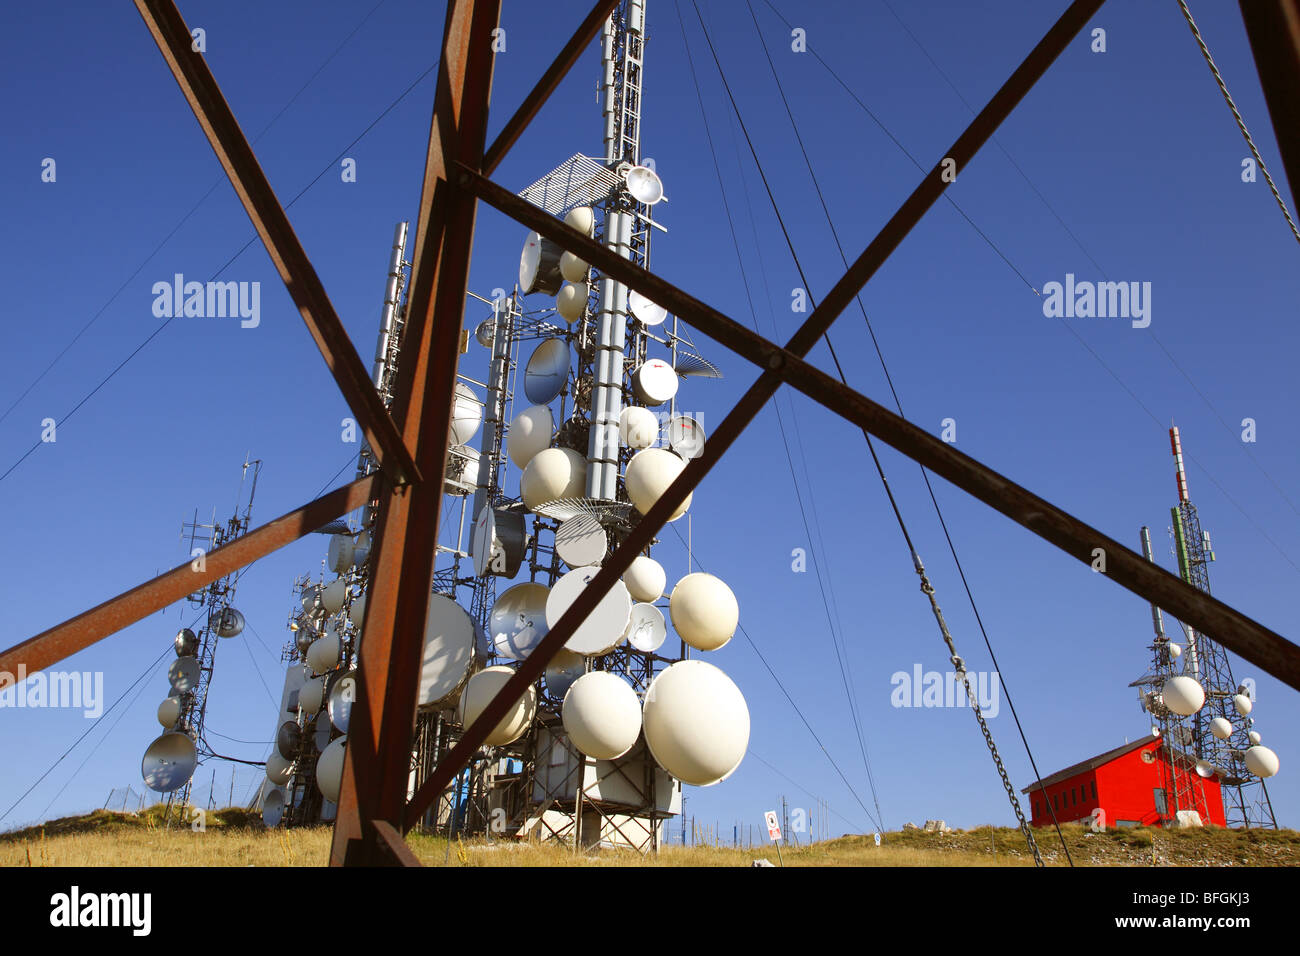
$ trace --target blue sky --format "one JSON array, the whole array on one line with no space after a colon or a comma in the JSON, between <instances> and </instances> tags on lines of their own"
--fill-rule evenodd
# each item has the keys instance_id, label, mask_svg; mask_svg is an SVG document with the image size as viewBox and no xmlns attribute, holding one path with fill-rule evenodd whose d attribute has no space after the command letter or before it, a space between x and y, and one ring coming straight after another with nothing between
<instances>
[{"instance_id":1,"label":"blue sky","mask_svg":"<svg viewBox=\"0 0 1300 956\"><path fill-rule=\"evenodd\" d=\"M1176 419L1188 454L1190 490L1216 548L1214 594L1293 638L1292 596L1300 582L1294 313L1297 245L1263 181L1241 182L1246 147L1176 6L1112 0L1010 117L949 192L1010 265L945 201L936 205L862 294L909 419L934 431L955 418L958 447L1135 548L1140 525L1151 525L1158 559L1170 568L1168 516L1176 494L1165 429ZM192 317L175 320L72 416L66 414L157 327L151 286L176 274L208 280L254 233L139 16L127 5L80 4L75 13L29 5L0 13L0 110L8 133L0 158L0 273L6 293L0 473L31 448L48 416L59 432L0 482L11 507L3 590L9 646L181 562L180 522L232 508L245 454L265 460L253 518L265 522L315 495L356 451L339 440L346 408L264 251L254 242L221 277L262 283L261 325ZM249 137L272 184L286 204L325 169L289 214L362 358L371 356L393 223L415 216L434 83L430 75L350 149L358 181L342 183L336 157L437 58L444 13L419 3L183 3L186 21L207 31L208 61ZM948 669L947 658L859 432L797 394L778 397L827 585L835 598L880 807L888 828L939 816L956 826L1013 822L1002 788L968 709L891 707L892 673ZM934 486L1041 772L1046 774L1148 732L1128 683L1147 669L1148 605L937 478ZM667 186L652 268L732 316L784 341L798 325L790 291L800 284L688 3L681 8L744 258L741 277L673 2L650 0L642 142ZM808 546L773 405L769 405L694 496L695 557L735 589L746 629L863 802L875 812L814 574L792 572L792 550ZM862 250L920 178L915 166L761 1L754 7L850 259ZM773 4L927 169L966 126L971 114L881 1ZM171 635L193 615L174 606L73 657L60 668L103 672L109 702L146 677L0 826L101 806L112 787L140 786L139 756L155 734ZM704 822L760 824L766 808L829 802L832 833L871 828L862 809L743 636L708 658L732 675L750 703L752 757L722 786L688 790L687 812ZM271 738L293 577L320 569L326 542L317 536L258 561L238 589L249 632L220 646L207 721L232 756L261 760ZM744 3L726 0L701 7L816 299L843 270ZM988 99L1065 5L1009 0L986 6L892 1L898 14L976 109ZM495 176L517 190L577 152L600 153L594 45ZM538 6L506 0L491 122L497 130L587 9L580 1ZM887 448L881 456L968 667L992 669L916 466ZM0 710L2 813L89 727L78 710ZM1200 2L1192 10L1275 178L1291 200L1237 10ZM1152 322L1047 318L1034 291L1066 276L1152 283ZM1258 681L1257 727L1283 764L1269 789L1280 823L1296 825L1300 802L1291 729L1300 724L1300 701L1280 683L1234 658L1234 674ZM513 281L524 229L482 209L470 286L482 294ZM696 338L727 378L686 381L678 400L714 427L756 375L720 345ZM851 385L883 402L889 395L856 304L831 331ZM1004 699L990 725L1018 790L1032 777ZM670 532L658 552L673 581L686 571L685 551ZM99 310L99 318L16 406L9 407ZM487 353L473 345L464 369L479 378ZM237 796L261 776L246 767L236 772ZM1091 28L1106 29L1107 52L1090 51ZM215 183L216 187L152 258L151 253ZM1256 419L1257 442L1240 441L1244 417ZM41 182L43 158L56 159L57 181Z\"/></svg>"}]
</instances>

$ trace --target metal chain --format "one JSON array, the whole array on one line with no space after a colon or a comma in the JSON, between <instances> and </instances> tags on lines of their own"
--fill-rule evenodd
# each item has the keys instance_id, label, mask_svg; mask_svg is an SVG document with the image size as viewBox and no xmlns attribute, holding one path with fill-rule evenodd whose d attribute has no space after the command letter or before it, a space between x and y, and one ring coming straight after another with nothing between
<instances>
[{"instance_id":1,"label":"metal chain","mask_svg":"<svg viewBox=\"0 0 1300 956\"><path fill-rule=\"evenodd\" d=\"M1236 121L1238 126L1250 149L1295 237L1300 241L1300 233L1253 140L1234 102L1186 3L1182 0L1178 0L1179 5L1204 58L1209 66L1216 81Z\"/></svg>"},{"instance_id":2,"label":"metal chain","mask_svg":"<svg viewBox=\"0 0 1300 956\"><path fill-rule=\"evenodd\" d=\"M1013 786L1001 759L986 721L979 706L977 696L971 685L963 659L957 653L954 641L935 596L935 590L929 580L918 553L913 550L913 561L921 582L921 591L927 596L950 654L950 659L961 678L971 705L1019 824L1019 828L1026 839L1037 867L1045 866L1030 826L1024 815Z\"/></svg>"}]
</instances>

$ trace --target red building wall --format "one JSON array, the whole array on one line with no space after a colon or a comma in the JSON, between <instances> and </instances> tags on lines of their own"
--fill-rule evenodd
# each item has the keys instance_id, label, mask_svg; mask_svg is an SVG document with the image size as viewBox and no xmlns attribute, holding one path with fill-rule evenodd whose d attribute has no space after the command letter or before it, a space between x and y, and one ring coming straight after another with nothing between
<instances>
[{"instance_id":1,"label":"red building wall","mask_svg":"<svg viewBox=\"0 0 1300 956\"><path fill-rule=\"evenodd\" d=\"M1157 808L1155 791L1164 786L1165 758L1160 739L1153 739L1094 768L1085 770L1048 786L1045 791L1030 790L1032 822L1035 826L1049 825L1053 820L1047 804L1055 798L1054 808L1057 822L1069 822L1089 819L1094 808L1102 808L1107 826L1116 826L1122 822L1161 826L1161 815ZM1216 778L1201 779L1191 770L1179 765L1175 771L1181 779L1191 779L1194 805L1204 823L1226 826L1220 783Z\"/></svg>"}]
</instances>

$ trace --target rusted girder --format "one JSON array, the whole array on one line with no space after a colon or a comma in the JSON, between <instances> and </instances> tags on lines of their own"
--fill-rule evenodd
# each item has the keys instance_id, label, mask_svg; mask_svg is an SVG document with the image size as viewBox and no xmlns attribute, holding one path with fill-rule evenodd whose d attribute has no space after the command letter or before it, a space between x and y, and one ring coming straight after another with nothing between
<instances>
[{"instance_id":1,"label":"rusted girder","mask_svg":"<svg viewBox=\"0 0 1300 956\"><path fill-rule=\"evenodd\" d=\"M475 169L482 163L493 67L492 32L498 24L499 0L452 0L448 7L413 256L413 266L393 406L405 439L426 479L389 496L380 506L359 660L357 697L351 715L342 786L330 857L331 865L392 864L393 857L379 842L378 824L401 825L409 786L410 759L422 649L430 596L463 313L477 208L477 197L447 180L447 170L457 161Z\"/></svg>"},{"instance_id":2,"label":"rusted girder","mask_svg":"<svg viewBox=\"0 0 1300 956\"><path fill-rule=\"evenodd\" d=\"M322 284L201 53L193 51L191 33L172 0L134 0L137 7L182 90L346 400L384 471L395 484L418 479L419 473L367 371L331 303Z\"/></svg>"},{"instance_id":3,"label":"rusted girder","mask_svg":"<svg viewBox=\"0 0 1300 956\"><path fill-rule=\"evenodd\" d=\"M441 761L408 805L404 827L408 830L478 748L496 724L533 683L577 627L760 410L770 396L796 366L802 376L818 376L838 389L828 407L844 415L850 408L847 398L865 399L804 363L802 358L946 188L951 177L942 176L946 163L939 161L783 349L621 257L464 166L458 168L458 181L500 210L554 240L605 273L639 291L766 370L714 431L701 456L691 460L682 473L602 566L585 589ZM1104 0L1075 0L945 154L962 169ZM908 423L891 415L910 430L924 435Z\"/></svg>"},{"instance_id":4,"label":"rusted girder","mask_svg":"<svg viewBox=\"0 0 1300 956\"><path fill-rule=\"evenodd\" d=\"M377 477L371 476L341 487L214 550L203 557L202 570L195 570L192 562L180 566L0 653L0 672L17 673L20 664L31 674L75 653L293 541L368 502Z\"/></svg>"},{"instance_id":5,"label":"rusted girder","mask_svg":"<svg viewBox=\"0 0 1300 956\"><path fill-rule=\"evenodd\" d=\"M1292 194L1294 211L1300 205L1300 0L1240 0L1239 4Z\"/></svg>"}]
</instances>

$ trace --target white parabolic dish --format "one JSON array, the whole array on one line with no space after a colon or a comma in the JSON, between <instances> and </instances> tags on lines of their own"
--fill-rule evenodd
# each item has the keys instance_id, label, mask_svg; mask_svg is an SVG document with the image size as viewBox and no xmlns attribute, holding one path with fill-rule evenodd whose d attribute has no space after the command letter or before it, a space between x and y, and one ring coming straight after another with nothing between
<instances>
[{"instance_id":1,"label":"white parabolic dish","mask_svg":"<svg viewBox=\"0 0 1300 956\"><path fill-rule=\"evenodd\" d=\"M643 713L643 723L647 745L658 764L686 784L708 786L725 779L740 765L748 746L750 723L748 708L739 689L722 670L704 661L684 660L671 665L657 676L647 690Z\"/></svg>"},{"instance_id":2,"label":"white parabolic dish","mask_svg":"<svg viewBox=\"0 0 1300 956\"><path fill-rule=\"evenodd\" d=\"M628 752L637 741L641 730L641 707L635 691L622 679L609 671L592 671L579 678L568 690L562 706L562 723L575 747L586 756L601 760L613 760Z\"/></svg>"},{"instance_id":3,"label":"white parabolic dish","mask_svg":"<svg viewBox=\"0 0 1300 956\"><path fill-rule=\"evenodd\" d=\"M430 598L423 649L418 701L421 706L435 704L454 693L460 686L473 660L474 652L474 629L472 619L455 601L443 595L435 594Z\"/></svg>"},{"instance_id":4,"label":"white parabolic dish","mask_svg":"<svg viewBox=\"0 0 1300 956\"><path fill-rule=\"evenodd\" d=\"M642 652L651 653L659 649L666 639L667 629L663 613L651 603L638 603L633 605L626 634L627 641L635 649Z\"/></svg>"},{"instance_id":5,"label":"white parabolic dish","mask_svg":"<svg viewBox=\"0 0 1300 956\"><path fill-rule=\"evenodd\" d=\"M197 755L194 741L186 734L175 732L167 732L155 739L147 749L142 761L141 769L144 782L151 789L157 792L171 792L183 786L192 776L197 765Z\"/></svg>"},{"instance_id":6,"label":"white parabolic dish","mask_svg":"<svg viewBox=\"0 0 1300 956\"><path fill-rule=\"evenodd\" d=\"M197 685L201 670L201 666L196 658L188 657L184 658L178 658L169 665L168 676L173 692L180 694L193 690Z\"/></svg>"},{"instance_id":7,"label":"white parabolic dish","mask_svg":"<svg viewBox=\"0 0 1300 956\"><path fill-rule=\"evenodd\" d=\"M326 746L318 759L316 769L316 779L318 787L325 798L332 803L338 803L341 787L346 743L347 737L343 735Z\"/></svg>"},{"instance_id":8,"label":"white parabolic dish","mask_svg":"<svg viewBox=\"0 0 1300 956\"><path fill-rule=\"evenodd\" d=\"M544 585L534 582L525 582L512 586L499 596L493 606L489 618L489 636L496 653L507 658L523 660L549 632L546 617L546 606L549 589Z\"/></svg>"},{"instance_id":9,"label":"white parabolic dish","mask_svg":"<svg viewBox=\"0 0 1300 956\"><path fill-rule=\"evenodd\" d=\"M514 671L509 667L499 665L484 669L472 677L462 693L459 711L463 726L467 728L472 725L488 704L513 676ZM536 690L530 684L523 695L492 730L484 741L486 746L502 746L518 739L525 732L532 721L536 708Z\"/></svg>"},{"instance_id":10,"label":"white parabolic dish","mask_svg":"<svg viewBox=\"0 0 1300 956\"><path fill-rule=\"evenodd\" d=\"M596 607L578 627L565 645L567 649L585 655L600 655L620 643L627 627L631 611L632 599L621 579L615 582ZM562 576L552 588L546 604L547 627L551 629L601 569L593 566L575 569Z\"/></svg>"},{"instance_id":11,"label":"white parabolic dish","mask_svg":"<svg viewBox=\"0 0 1300 956\"><path fill-rule=\"evenodd\" d=\"M558 396L567 381L570 369L570 350L566 340L559 338L549 338L542 342L534 351L526 364L524 378L524 392L529 401L536 405L547 405Z\"/></svg>"}]
</instances>

